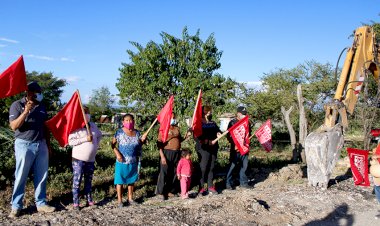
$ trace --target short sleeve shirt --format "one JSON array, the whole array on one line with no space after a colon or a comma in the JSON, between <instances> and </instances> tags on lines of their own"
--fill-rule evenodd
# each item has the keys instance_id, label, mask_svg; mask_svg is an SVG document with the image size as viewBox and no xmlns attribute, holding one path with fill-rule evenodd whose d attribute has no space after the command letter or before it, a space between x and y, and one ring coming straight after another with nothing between
<instances>
[{"instance_id":1,"label":"short sleeve shirt","mask_svg":"<svg viewBox=\"0 0 380 226\"><path fill-rule=\"evenodd\" d=\"M15 137L21 139L29 141L36 141L44 139L44 123L47 119L47 114L46 109L44 105L40 103L40 104L35 106L26 117L24 122L20 128L15 131ZM9 122L10 122L16 119L21 115L25 108L26 99L25 97L20 100L13 102L10 108L9 115Z\"/></svg>"},{"instance_id":2,"label":"short sleeve shirt","mask_svg":"<svg viewBox=\"0 0 380 226\"><path fill-rule=\"evenodd\" d=\"M124 157L123 162L124 163L128 164L137 162L137 156L141 156L141 152L142 146L139 141L140 133L139 131L135 130L136 133L135 136L128 136L122 129L118 129L115 134L114 136L117 141L118 145L118 148L120 152L123 156Z\"/></svg>"}]
</instances>

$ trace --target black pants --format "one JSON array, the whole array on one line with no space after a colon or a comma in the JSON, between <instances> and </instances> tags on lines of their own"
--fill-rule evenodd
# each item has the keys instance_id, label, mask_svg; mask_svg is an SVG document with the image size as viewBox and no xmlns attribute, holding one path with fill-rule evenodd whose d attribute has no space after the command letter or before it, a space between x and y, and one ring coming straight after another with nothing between
<instances>
[{"instance_id":1,"label":"black pants","mask_svg":"<svg viewBox=\"0 0 380 226\"><path fill-rule=\"evenodd\" d=\"M172 194L178 193L179 189L179 183L177 179L176 170L179 161L181 156L180 155L181 152L178 149L177 151L173 150L163 150L164 155L166 159L166 165L162 165L161 160L160 163L160 172L158 178L156 192L156 194L166 195L169 193L174 193Z\"/></svg>"},{"instance_id":2,"label":"black pants","mask_svg":"<svg viewBox=\"0 0 380 226\"><path fill-rule=\"evenodd\" d=\"M217 156L217 152L216 150L212 151L203 150L201 147L198 151L200 162L201 175L200 180L200 188L202 188L203 187L205 182L207 181L208 188L213 186L213 172Z\"/></svg>"}]
</instances>

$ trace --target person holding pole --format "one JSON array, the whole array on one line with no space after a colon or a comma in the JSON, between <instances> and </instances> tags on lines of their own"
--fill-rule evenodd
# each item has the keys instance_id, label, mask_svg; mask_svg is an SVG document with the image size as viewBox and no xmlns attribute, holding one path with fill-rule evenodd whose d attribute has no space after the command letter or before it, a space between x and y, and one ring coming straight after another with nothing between
<instances>
[{"instance_id":1,"label":"person holding pole","mask_svg":"<svg viewBox=\"0 0 380 226\"><path fill-rule=\"evenodd\" d=\"M70 146L73 146L72 153L73 182L72 192L73 194L73 210L79 210L79 206L80 202L79 198L80 186L83 174L84 178L84 193L86 200L88 206L93 206L94 204L91 193L92 189L92 180L95 168L95 158L99 145L102 135L96 124L90 121L90 117L91 118L89 109L87 106L83 106L83 108L87 125L82 128L76 130L71 133L68 138L68 142Z\"/></svg>"},{"instance_id":2,"label":"person holding pole","mask_svg":"<svg viewBox=\"0 0 380 226\"><path fill-rule=\"evenodd\" d=\"M249 152L245 153L247 154L242 155L238 149L229 133L228 132L227 137L227 138L230 143L230 156L229 160L230 162L230 166L229 170L227 174L226 185L226 189L233 190L235 189L234 183L235 179L234 172L237 168L239 171L239 175L240 187L243 188L249 188L248 182L248 178L246 174L246 172L248 165L248 156ZM243 106L239 106L237 109L236 118L232 119L229 123L228 125L228 129L230 128L240 120L244 118L247 114L247 109Z\"/></svg>"},{"instance_id":3,"label":"person holding pole","mask_svg":"<svg viewBox=\"0 0 380 226\"><path fill-rule=\"evenodd\" d=\"M49 149L48 150L49 134L44 124L47 119L47 114L46 109L42 101L43 97L41 88L37 82L30 82L27 86L27 92L25 97L12 103L9 113L9 120L11 129L15 132L15 153L16 163L14 187L12 195L12 209L9 217L18 217L23 207L23 200L25 192L25 188L29 172L32 168L34 175L33 179L35 192L35 200L38 212L51 212L56 211L54 207L47 205L46 200L46 183L48 175Z\"/></svg>"},{"instance_id":4,"label":"person holding pole","mask_svg":"<svg viewBox=\"0 0 380 226\"><path fill-rule=\"evenodd\" d=\"M215 121L212 120L212 110L211 106L203 106L202 123L202 134L196 138L196 149L200 160L200 164L201 174L200 183L199 194L205 195L209 192L212 193L217 194L217 191L213 183L214 176L213 173L214 168L217 157L218 147L219 149L218 142L213 142L217 137L221 136L221 132Z\"/></svg>"},{"instance_id":5,"label":"person holding pole","mask_svg":"<svg viewBox=\"0 0 380 226\"><path fill-rule=\"evenodd\" d=\"M129 114L124 115L122 120L123 124L123 127L117 130L112 140L112 148L116 157L114 180L114 183L116 186L118 201L118 207L120 208L124 206L122 199L123 191L123 185L128 185L128 200L127 205L135 204L134 199L133 201L134 184L138 179L138 159L141 154L142 148L142 144L145 143L148 132L144 133L140 138L140 132L134 128L135 121L133 115Z\"/></svg>"},{"instance_id":6,"label":"person holding pole","mask_svg":"<svg viewBox=\"0 0 380 226\"><path fill-rule=\"evenodd\" d=\"M164 143L162 140L162 131L159 132L158 137L157 145L159 149L160 157L160 172L158 178L156 190L156 195L161 195L163 200L165 200L169 197L173 197L177 193L179 189L179 185L176 174L176 169L179 161L181 157L181 143L188 138L191 133L192 132L188 132L184 139L181 135L175 113L173 111L172 116L170 123L170 126L167 139Z\"/></svg>"}]
</instances>

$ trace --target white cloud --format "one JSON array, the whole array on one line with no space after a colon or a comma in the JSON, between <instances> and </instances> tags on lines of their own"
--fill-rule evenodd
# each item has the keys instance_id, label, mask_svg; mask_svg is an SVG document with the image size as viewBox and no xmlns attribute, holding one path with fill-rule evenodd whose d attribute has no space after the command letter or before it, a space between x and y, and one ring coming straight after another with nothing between
<instances>
[{"instance_id":1,"label":"white cloud","mask_svg":"<svg viewBox=\"0 0 380 226\"><path fill-rule=\"evenodd\" d=\"M0 41L2 41L16 44L20 42L18 41L9 39L1 37L0 36Z\"/></svg>"},{"instance_id":2,"label":"white cloud","mask_svg":"<svg viewBox=\"0 0 380 226\"><path fill-rule=\"evenodd\" d=\"M54 61L71 62L75 62L74 60L66 57L57 58L46 56L42 56L31 54L27 55L24 56L26 57L42 60L50 61Z\"/></svg>"},{"instance_id":3,"label":"white cloud","mask_svg":"<svg viewBox=\"0 0 380 226\"><path fill-rule=\"evenodd\" d=\"M60 61L72 62L76 62L74 60L66 57L62 57L61 56Z\"/></svg>"},{"instance_id":4,"label":"white cloud","mask_svg":"<svg viewBox=\"0 0 380 226\"><path fill-rule=\"evenodd\" d=\"M76 82L82 79L78 76L69 76L64 78L67 82L72 83Z\"/></svg>"},{"instance_id":5,"label":"white cloud","mask_svg":"<svg viewBox=\"0 0 380 226\"><path fill-rule=\"evenodd\" d=\"M245 82L239 82L245 84L247 88L259 89L262 88L262 82L260 81L249 81Z\"/></svg>"},{"instance_id":6,"label":"white cloud","mask_svg":"<svg viewBox=\"0 0 380 226\"><path fill-rule=\"evenodd\" d=\"M54 58L46 56L40 56L32 54L28 54L30 55L26 55L25 57L33 58L41 60L54 61Z\"/></svg>"},{"instance_id":7,"label":"white cloud","mask_svg":"<svg viewBox=\"0 0 380 226\"><path fill-rule=\"evenodd\" d=\"M8 46L6 45L0 44L0 48Z\"/></svg>"}]
</instances>

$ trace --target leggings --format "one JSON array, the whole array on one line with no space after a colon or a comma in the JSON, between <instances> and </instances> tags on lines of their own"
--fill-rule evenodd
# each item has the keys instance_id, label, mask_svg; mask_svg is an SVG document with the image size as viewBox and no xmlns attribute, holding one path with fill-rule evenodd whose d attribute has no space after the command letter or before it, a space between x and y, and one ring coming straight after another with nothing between
<instances>
[{"instance_id":1,"label":"leggings","mask_svg":"<svg viewBox=\"0 0 380 226\"><path fill-rule=\"evenodd\" d=\"M94 167L94 162L87 162L75 159L74 158L72 162L73 172L73 185L72 189L73 197L73 203L75 204L79 204L79 198L80 186L82 178L82 175L84 175L84 194L86 197L88 202L92 202L92 197L91 193L92 189L92 182L95 166Z\"/></svg>"},{"instance_id":2,"label":"leggings","mask_svg":"<svg viewBox=\"0 0 380 226\"><path fill-rule=\"evenodd\" d=\"M202 188L204 184L207 180L207 182L208 187L213 187L213 172L217 156L217 151L209 151L201 149L199 149L198 152L200 159L201 178L200 179L200 187Z\"/></svg>"}]
</instances>

